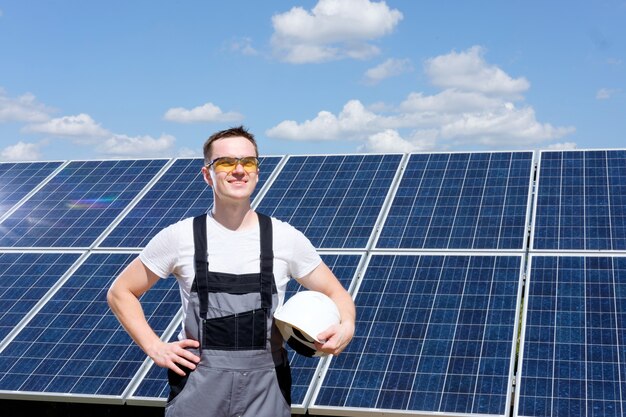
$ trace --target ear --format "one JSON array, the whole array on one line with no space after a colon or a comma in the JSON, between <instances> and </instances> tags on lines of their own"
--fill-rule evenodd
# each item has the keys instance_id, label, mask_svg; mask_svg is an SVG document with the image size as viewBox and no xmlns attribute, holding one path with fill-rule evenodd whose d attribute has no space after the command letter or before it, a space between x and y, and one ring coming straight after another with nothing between
<instances>
[{"instance_id":1,"label":"ear","mask_svg":"<svg viewBox=\"0 0 626 417\"><path fill-rule=\"evenodd\" d=\"M203 175L204 180L212 189L213 187L213 179L211 176L211 174L210 169L209 169L206 167L202 167L201 171Z\"/></svg>"}]
</instances>

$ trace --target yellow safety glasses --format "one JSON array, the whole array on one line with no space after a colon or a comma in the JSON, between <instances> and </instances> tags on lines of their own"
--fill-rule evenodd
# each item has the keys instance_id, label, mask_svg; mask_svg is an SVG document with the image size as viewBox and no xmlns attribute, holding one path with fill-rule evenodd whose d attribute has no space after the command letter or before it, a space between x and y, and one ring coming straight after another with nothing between
<instances>
[{"instance_id":1,"label":"yellow safety glasses","mask_svg":"<svg viewBox=\"0 0 626 417\"><path fill-rule=\"evenodd\" d=\"M243 157L239 158L231 157L223 157L217 158L212 161L205 166L208 168L212 167L216 173L220 172L224 172L229 173L236 169L237 165L241 164L245 171L249 173L258 171L259 161L257 157L250 156L248 157Z\"/></svg>"}]
</instances>

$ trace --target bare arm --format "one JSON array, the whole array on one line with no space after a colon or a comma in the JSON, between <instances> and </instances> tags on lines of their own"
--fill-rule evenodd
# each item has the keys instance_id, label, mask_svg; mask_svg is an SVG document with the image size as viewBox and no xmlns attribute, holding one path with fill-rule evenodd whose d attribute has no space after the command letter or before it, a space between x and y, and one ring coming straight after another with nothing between
<instances>
[{"instance_id":1,"label":"bare arm","mask_svg":"<svg viewBox=\"0 0 626 417\"><path fill-rule=\"evenodd\" d=\"M307 289L324 293L334 301L338 308L341 321L339 325L332 326L318 336L319 339L327 341L318 348L325 352L336 356L342 352L351 340L354 334L356 313L354 303L351 297L324 262L323 262L306 276L297 280Z\"/></svg>"},{"instance_id":2,"label":"bare arm","mask_svg":"<svg viewBox=\"0 0 626 417\"><path fill-rule=\"evenodd\" d=\"M170 343L161 341L146 320L139 298L155 284L160 278L144 265L139 258L135 258L114 281L107 293L107 300L111 309L127 332L139 347L159 366L169 368L181 375L186 375L176 364L180 364L190 369L195 369L195 365L200 359L195 355L184 348L189 347L198 347L198 342L189 339Z\"/></svg>"}]
</instances>

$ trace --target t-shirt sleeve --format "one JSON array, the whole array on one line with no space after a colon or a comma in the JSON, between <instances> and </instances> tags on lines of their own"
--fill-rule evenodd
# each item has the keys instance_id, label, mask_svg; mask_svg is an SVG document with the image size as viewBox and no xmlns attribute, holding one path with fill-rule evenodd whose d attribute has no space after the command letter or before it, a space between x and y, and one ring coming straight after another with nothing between
<instances>
[{"instance_id":1,"label":"t-shirt sleeve","mask_svg":"<svg viewBox=\"0 0 626 417\"><path fill-rule=\"evenodd\" d=\"M180 222L164 228L153 237L139 255L140 259L144 265L161 278L167 278L173 272L178 259L179 247L179 234L177 230L180 226Z\"/></svg>"},{"instance_id":2,"label":"t-shirt sleeve","mask_svg":"<svg viewBox=\"0 0 626 417\"><path fill-rule=\"evenodd\" d=\"M291 232L291 240L293 251L288 263L289 263L290 274L292 277L297 279L305 276L314 270L322 261L316 249L307 237L300 231L290 226Z\"/></svg>"}]
</instances>

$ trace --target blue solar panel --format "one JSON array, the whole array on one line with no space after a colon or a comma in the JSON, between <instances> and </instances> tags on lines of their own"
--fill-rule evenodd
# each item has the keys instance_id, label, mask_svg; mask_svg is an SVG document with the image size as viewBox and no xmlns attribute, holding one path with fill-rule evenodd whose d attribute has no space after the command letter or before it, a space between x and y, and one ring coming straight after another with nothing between
<instances>
[{"instance_id":1,"label":"blue solar panel","mask_svg":"<svg viewBox=\"0 0 626 417\"><path fill-rule=\"evenodd\" d=\"M133 400L137 403L141 403L154 401L165 402L169 394L169 387L168 382L167 369L156 366L153 362L150 368L137 387L129 399L129 403L133 402ZM183 326L179 325L176 330L169 339L169 342L176 341Z\"/></svg>"},{"instance_id":2,"label":"blue solar panel","mask_svg":"<svg viewBox=\"0 0 626 417\"><path fill-rule=\"evenodd\" d=\"M93 161L73 162L65 167L0 225L0 246L9 247L89 247L167 162L166 160L111 160L107 161Z\"/></svg>"},{"instance_id":3,"label":"blue solar panel","mask_svg":"<svg viewBox=\"0 0 626 417\"><path fill-rule=\"evenodd\" d=\"M321 360L305 358L289 350L292 368L294 412L341 415L388 414L509 415L515 391L514 416L563 415L626 415L626 239L626 150L542 151L535 188L532 184L533 152L508 152L300 156L263 158L255 208L300 228L319 249L349 249L322 255L346 288L354 286L358 315L355 339L341 356ZM199 175L202 158L150 160L0 163L0 398L41 399L163 405L168 392L166 371L150 364L110 313L104 296L112 280L135 255L118 249L141 249L158 230L181 219L204 212L212 205L212 194ZM170 329L181 305L175 279L161 280L142 300L148 319L159 335ZM516 379L513 384L518 309L526 306ZM526 257L530 258L525 302L520 301L520 278ZM63 276L96 245L100 245L69 278ZM350 284L364 256L368 256L367 268ZM532 225L531 247L527 247L527 225ZM291 282L287 297L301 289ZM58 248L73 248L64 254Z\"/></svg>"},{"instance_id":4,"label":"blue solar panel","mask_svg":"<svg viewBox=\"0 0 626 417\"><path fill-rule=\"evenodd\" d=\"M626 250L626 150L614 150L612 151L542 151L540 159L533 248L543 250Z\"/></svg>"},{"instance_id":5,"label":"blue solar panel","mask_svg":"<svg viewBox=\"0 0 626 417\"><path fill-rule=\"evenodd\" d=\"M144 247L151 238L161 229L184 218L198 215L206 212L213 204L213 195L211 189L205 182L200 171L204 162L202 158L193 159L179 159L172 165L128 214L124 218L98 247L114 247L137 248ZM263 185L265 180L269 177L281 158L277 157L262 157L260 165L261 175L253 198Z\"/></svg>"},{"instance_id":6,"label":"blue solar panel","mask_svg":"<svg viewBox=\"0 0 626 417\"><path fill-rule=\"evenodd\" d=\"M624 416L626 412L626 257L544 256L532 255L528 287L528 300L523 339L521 374L516 401L516 414L522 416Z\"/></svg>"},{"instance_id":7,"label":"blue solar panel","mask_svg":"<svg viewBox=\"0 0 626 417\"><path fill-rule=\"evenodd\" d=\"M525 241L533 160L533 152L465 153L412 154L410 158L377 242L376 248L451 249L524 249Z\"/></svg>"},{"instance_id":8,"label":"blue solar panel","mask_svg":"<svg viewBox=\"0 0 626 417\"><path fill-rule=\"evenodd\" d=\"M287 346L292 372L292 403L294 408L301 408L304 403L309 388L315 378L315 372L319 362L320 358L307 358L296 354ZM132 396L133 399L150 398L166 400L169 392L167 381L167 371L156 366L152 366L135 391ZM363 255L349 254L334 255L325 254L321 257L337 277L345 288L348 289ZM293 279L287 287L285 300L303 288ZM175 340L178 334L177 330L170 340Z\"/></svg>"},{"instance_id":9,"label":"blue solar panel","mask_svg":"<svg viewBox=\"0 0 626 417\"><path fill-rule=\"evenodd\" d=\"M0 391L16 393L38 392L52 396L78 394L120 396L131 380L146 356L132 341L109 310L106 300L106 293L113 280L137 254L114 254L92 253L64 283L55 294L0 353ZM175 279L159 281L141 300L148 321L157 334L161 334L172 320L180 306L179 291Z\"/></svg>"},{"instance_id":10,"label":"blue solar panel","mask_svg":"<svg viewBox=\"0 0 626 417\"><path fill-rule=\"evenodd\" d=\"M0 342L4 339L26 315L44 296L52 287L68 270L81 255L74 253L0 253Z\"/></svg>"},{"instance_id":11,"label":"blue solar panel","mask_svg":"<svg viewBox=\"0 0 626 417\"><path fill-rule=\"evenodd\" d=\"M60 166L62 162L34 162L30 163L0 163L0 217L30 192Z\"/></svg>"},{"instance_id":12,"label":"blue solar panel","mask_svg":"<svg viewBox=\"0 0 626 417\"><path fill-rule=\"evenodd\" d=\"M316 248L365 248L369 240L392 182L401 162L402 155L335 155L333 156L310 156L290 157L278 176L269 189L258 206L259 211L285 221L305 233Z\"/></svg>"},{"instance_id":13,"label":"blue solar panel","mask_svg":"<svg viewBox=\"0 0 626 417\"><path fill-rule=\"evenodd\" d=\"M286 346L289 355L292 372L292 407L299 407L303 406L310 388L315 381L316 376L315 372L320 361L320 358L308 358L297 354L288 346ZM323 255L322 258L342 284L344 288L349 289L352 281L362 257L361 255ZM289 283L286 294L285 301L303 288L294 280Z\"/></svg>"},{"instance_id":14,"label":"blue solar panel","mask_svg":"<svg viewBox=\"0 0 626 417\"><path fill-rule=\"evenodd\" d=\"M458 256L372 255L356 295L358 313L355 338L344 352L332 360L319 391L309 409L313 413L321 409L347 408L367 412L384 412L391 409L396 412L467 413L498 415L508 415L511 402L512 358L515 343L516 311L519 304L522 256Z\"/></svg>"}]
</instances>

